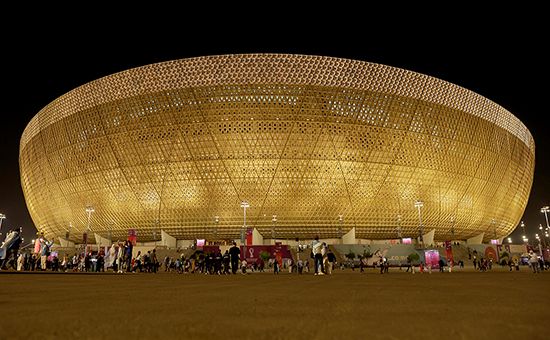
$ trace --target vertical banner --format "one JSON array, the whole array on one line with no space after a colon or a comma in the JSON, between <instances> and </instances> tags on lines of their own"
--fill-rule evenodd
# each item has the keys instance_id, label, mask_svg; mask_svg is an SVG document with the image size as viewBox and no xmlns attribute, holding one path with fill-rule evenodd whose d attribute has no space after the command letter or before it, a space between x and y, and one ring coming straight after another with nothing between
<instances>
[{"instance_id":1,"label":"vertical banner","mask_svg":"<svg viewBox=\"0 0 550 340\"><path fill-rule=\"evenodd\" d=\"M485 249L485 253L484 257L487 259L494 261L497 261L497 253L496 249L489 245Z\"/></svg>"},{"instance_id":2,"label":"vertical banner","mask_svg":"<svg viewBox=\"0 0 550 340\"><path fill-rule=\"evenodd\" d=\"M35 254L39 254L41 249L41 245L40 238L37 238L35 241L34 248L34 252Z\"/></svg>"},{"instance_id":3,"label":"vertical banner","mask_svg":"<svg viewBox=\"0 0 550 340\"><path fill-rule=\"evenodd\" d=\"M129 229L128 232L128 240L133 244L131 245L135 246L137 242L137 231L134 229Z\"/></svg>"},{"instance_id":4,"label":"vertical banner","mask_svg":"<svg viewBox=\"0 0 550 340\"><path fill-rule=\"evenodd\" d=\"M452 249L451 241L445 241L445 245L446 253L447 264L452 267L453 265L454 267L454 261Z\"/></svg>"},{"instance_id":5,"label":"vertical banner","mask_svg":"<svg viewBox=\"0 0 550 340\"><path fill-rule=\"evenodd\" d=\"M246 245L248 246L252 245L253 228L247 228L246 233Z\"/></svg>"},{"instance_id":6,"label":"vertical banner","mask_svg":"<svg viewBox=\"0 0 550 340\"><path fill-rule=\"evenodd\" d=\"M439 252L436 250L425 250L424 254L425 256L425 262L427 268L428 264L433 269L439 269Z\"/></svg>"},{"instance_id":7,"label":"vertical banner","mask_svg":"<svg viewBox=\"0 0 550 340\"><path fill-rule=\"evenodd\" d=\"M497 259L499 264L503 264L502 263L504 260L507 264L511 258L511 254L510 245L508 244L504 245L500 244L496 246L497 250Z\"/></svg>"},{"instance_id":8,"label":"vertical banner","mask_svg":"<svg viewBox=\"0 0 550 340\"><path fill-rule=\"evenodd\" d=\"M87 232L84 232L83 235L83 243L86 244L87 244L88 236Z\"/></svg>"}]
</instances>

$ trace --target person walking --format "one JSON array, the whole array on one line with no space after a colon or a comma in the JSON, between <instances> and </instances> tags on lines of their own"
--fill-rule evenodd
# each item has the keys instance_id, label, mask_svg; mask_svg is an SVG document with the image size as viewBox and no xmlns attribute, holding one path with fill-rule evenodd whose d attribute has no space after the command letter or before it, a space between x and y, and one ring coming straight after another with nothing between
<instances>
[{"instance_id":1,"label":"person walking","mask_svg":"<svg viewBox=\"0 0 550 340\"><path fill-rule=\"evenodd\" d=\"M334 254L330 248L329 248L327 256L328 263L327 270L327 274L331 275L332 273L333 268L336 262L336 258Z\"/></svg>"},{"instance_id":2,"label":"person walking","mask_svg":"<svg viewBox=\"0 0 550 340\"><path fill-rule=\"evenodd\" d=\"M239 267L239 263L240 251L239 247L237 247L236 242L233 242L233 246L229 249L229 255L230 255L232 274L236 274Z\"/></svg>"},{"instance_id":3,"label":"person walking","mask_svg":"<svg viewBox=\"0 0 550 340\"><path fill-rule=\"evenodd\" d=\"M274 259L273 266L274 270L274 274L277 274L278 275L280 271L279 264L277 260L278 259Z\"/></svg>"},{"instance_id":4,"label":"person walking","mask_svg":"<svg viewBox=\"0 0 550 340\"><path fill-rule=\"evenodd\" d=\"M539 265L537 257L537 255L531 250L529 254L530 258L529 257L529 262L532 268L534 274L535 273L539 273Z\"/></svg>"},{"instance_id":5,"label":"person walking","mask_svg":"<svg viewBox=\"0 0 550 340\"><path fill-rule=\"evenodd\" d=\"M322 250L323 246L321 242L320 243L319 238L317 235L314 240L312 242L312 252L314 259L314 266L315 274L313 275L324 275L323 268L323 259Z\"/></svg>"},{"instance_id":6,"label":"person walking","mask_svg":"<svg viewBox=\"0 0 550 340\"><path fill-rule=\"evenodd\" d=\"M41 248L41 268L44 272L47 268L47 259L50 254L50 249L53 244L53 241L50 242L45 239L43 239L43 242Z\"/></svg>"},{"instance_id":7,"label":"person walking","mask_svg":"<svg viewBox=\"0 0 550 340\"><path fill-rule=\"evenodd\" d=\"M151 268L153 273L156 273L158 268L158 260L156 252L156 249L153 249L150 258Z\"/></svg>"}]
</instances>

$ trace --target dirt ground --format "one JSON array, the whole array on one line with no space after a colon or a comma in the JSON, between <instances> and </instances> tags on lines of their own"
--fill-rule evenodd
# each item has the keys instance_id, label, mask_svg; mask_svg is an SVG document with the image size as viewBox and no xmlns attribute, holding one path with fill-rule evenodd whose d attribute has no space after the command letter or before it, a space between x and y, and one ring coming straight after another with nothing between
<instances>
[{"instance_id":1,"label":"dirt ground","mask_svg":"<svg viewBox=\"0 0 550 340\"><path fill-rule=\"evenodd\" d=\"M365 274L349 271L338 271L332 276L260 273L246 275L218 276L165 274L59 274L43 273L33 274L1 273L0 278L0 339L97 339L101 338L178 339L474 339L547 339L550 301L550 273L533 274L524 268L519 272L497 271L482 273L472 271L413 275L395 270L383 275L371 269Z\"/></svg>"}]
</instances>

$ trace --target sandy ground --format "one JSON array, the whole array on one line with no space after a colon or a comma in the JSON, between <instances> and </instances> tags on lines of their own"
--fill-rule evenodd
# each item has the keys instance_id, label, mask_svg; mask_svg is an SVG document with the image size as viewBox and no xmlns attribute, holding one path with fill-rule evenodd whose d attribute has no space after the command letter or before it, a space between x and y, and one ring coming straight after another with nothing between
<instances>
[{"instance_id":1,"label":"sandy ground","mask_svg":"<svg viewBox=\"0 0 550 340\"><path fill-rule=\"evenodd\" d=\"M485 273L468 272L410 274L396 270L383 276L371 269L365 274L349 271L338 271L332 276L260 273L248 275L221 276L161 274L31 274L1 273L0 278L0 339L97 339L101 338L178 339L457 339L549 339L550 273L533 274L523 267L521 272L498 271Z\"/></svg>"}]
</instances>

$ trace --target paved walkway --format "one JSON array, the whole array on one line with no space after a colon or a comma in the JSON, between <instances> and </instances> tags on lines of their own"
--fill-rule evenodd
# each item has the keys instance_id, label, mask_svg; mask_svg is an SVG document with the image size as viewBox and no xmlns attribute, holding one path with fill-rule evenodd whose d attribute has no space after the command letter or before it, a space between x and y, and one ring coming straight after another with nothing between
<instances>
[{"instance_id":1,"label":"paved walkway","mask_svg":"<svg viewBox=\"0 0 550 340\"><path fill-rule=\"evenodd\" d=\"M498 271L483 273L469 271L448 273L412 274L397 271L382 275L372 270L365 274L338 271L332 276L324 276L260 273L249 275L219 276L166 274L82 275L23 275L6 273L0 276L0 305L3 313L0 322L0 339L96 339L100 338L219 339L374 339L545 339L550 292L550 273L533 274L523 267L521 272Z\"/></svg>"}]
</instances>

